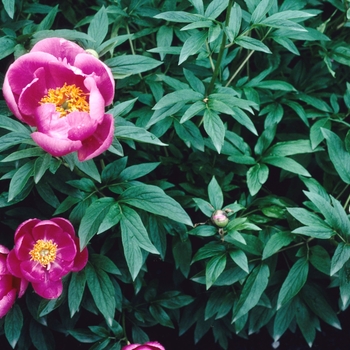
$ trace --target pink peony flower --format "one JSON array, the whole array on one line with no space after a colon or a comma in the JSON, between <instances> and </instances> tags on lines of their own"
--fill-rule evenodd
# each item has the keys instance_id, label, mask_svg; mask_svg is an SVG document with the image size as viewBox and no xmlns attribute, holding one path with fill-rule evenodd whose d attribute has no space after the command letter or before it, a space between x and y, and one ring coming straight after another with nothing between
<instances>
[{"instance_id":1,"label":"pink peony flower","mask_svg":"<svg viewBox=\"0 0 350 350\"><path fill-rule=\"evenodd\" d=\"M21 297L24 293L28 285L27 281L23 279L20 279L10 274L10 272L8 271L6 262L9 251L6 247L0 245L0 318L4 317L11 308L16 300L16 296Z\"/></svg>"},{"instance_id":2,"label":"pink peony flower","mask_svg":"<svg viewBox=\"0 0 350 350\"><path fill-rule=\"evenodd\" d=\"M131 344L123 347L122 350L165 350L165 348L159 343L155 341L156 342L147 342L141 345L142 344Z\"/></svg>"},{"instance_id":3,"label":"pink peony flower","mask_svg":"<svg viewBox=\"0 0 350 350\"><path fill-rule=\"evenodd\" d=\"M30 219L22 223L16 230L14 239L15 243L14 249L8 254L7 265L8 269L13 275L31 282L35 292L44 298L50 299L54 299L60 296L63 287L61 279L71 271L79 271L86 265L88 257L87 247L80 252L78 238L71 223L67 220L63 218L54 218L49 220Z\"/></svg>"},{"instance_id":4,"label":"pink peony flower","mask_svg":"<svg viewBox=\"0 0 350 350\"><path fill-rule=\"evenodd\" d=\"M9 68L4 79L3 92L6 101L10 109L17 118L26 123L38 129L31 135L34 141L47 152L55 156L62 156L77 151L79 160L84 161L92 158L107 150L113 141L114 129L114 120L112 115L105 113L105 107L112 103L114 97L115 83L110 69L97 58L90 54L73 42L60 38L48 38L38 42L30 52L18 58Z\"/></svg>"}]
</instances>

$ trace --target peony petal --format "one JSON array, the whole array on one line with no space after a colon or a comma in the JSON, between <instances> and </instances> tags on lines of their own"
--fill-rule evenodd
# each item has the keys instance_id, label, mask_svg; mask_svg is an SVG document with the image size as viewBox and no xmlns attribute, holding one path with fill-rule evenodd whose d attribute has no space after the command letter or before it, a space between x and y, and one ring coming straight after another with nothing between
<instances>
[{"instance_id":1,"label":"peony petal","mask_svg":"<svg viewBox=\"0 0 350 350\"><path fill-rule=\"evenodd\" d=\"M23 278L19 280L19 287L17 287L18 293L18 298L21 298L24 294L28 286L29 282Z\"/></svg>"},{"instance_id":2,"label":"peony petal","mask_svg":"<svg viewBox=\"0 0 350 350\"><path fill-rule=\"evenodd\" d=\"M21 278L23 277L22 270L21 272L20 265L21 261L19 260L18 259L14 250L12 250L8 255L6 262L9 273L10 273L15 276Z\"/></svg>"},{"instance_id":3,"label":"peony petal","mask_svg":"<svg viewBox=\"0 0 350 350\"><path fill-rule=\"evenodd\" d=\"M9 274L7 275L0 276L0 299L6 295L13 287L12 281L13 277L13 276Z\"/></svg>"},{"instance_id":4,"label":"peony petal","mask_svg":"<svg viewBox=\"0 0 350 350\"><path fill-rule=\"evenodd\" d=\"M74 228L70 221L64 218L58 217L50 219L50 220L62 228L63 231L66 232L73 238L76 236Z\"/></svg>"},{"instance_id":5,"label":"peony petal","mask_svg":"<svg viewBox=\"0 0 350 350\"><path fill-rule=\"evenodd\" d=\"M91 136L95 131L97 126L97 122L91 118L89 114L84 112L71 112L66 118L70 128L68 132L68 138L73 141L82 140L87 138Z\"/></svg>"},{"instance_id":6,"label":"peony petal","mask_svg":"<svg viewBox=\"0 0 350 350\"><path fill-rule=\"evenodd\" d=\"M54 156L63 156L78 150L80 149L82 145L81 141L75 141L59 139L55 138L43 133L39 132L35 132L31 134L32 139L45 151L50 154Z\"/></svg>"},{"instance_id":7,"label":"peony petal","mask_svg":"<svg viewBox=\"0 0 350 350\"><path fill-rule=\"evenodd\" d=\"M32 82L35 77L33 74L35 72L40 68L47 69L50 62L57 62L56 58L50 54L44 53L34 52L36 53L30 53L20 56L14 63L10 65L6 75L8 82L13 94L19 96L22 92L25 87Z\"/></svg>"},{"instance_id":8,"label":"peony petal","mask_svg":"<svg viewBox=\"0 0 350 350\"><path fill-rule=\"evenodd\" d=\"M13 289L7 293L1 300L0 298L0 318L4 317L11 308L13 305L16 299L16 291L17 290Z\"/></svg>"},{"instance_id":9,"label":"peony petal","mask_svg":"<svg viewBox=\"0 0 350 350\"><path fill-rule=\"evenodd\" d=\"M110 114L105 114L104 118L102 123L97 126L96 132L92 136L87 139L83 140L82 145L78 152L78 159L81 161L89 160L99 155L109 148L113 140L114 134L114 117Z\"/></svg>"},{"instance_id":10,"label":"peony petal","mask_svg":"<svg viewBox=\"0 0 350 350\"><path fill-rule=\"evenodd\" d=\"M67 137L69 126L67 122L66 118L61 118L60 113L56 111L56 105L49 103L38 106L35 111L35 117L36 125L38 129L38 132L40 132L51 135L51 136L63 139L67 139Z\"/></svg>"},{"instance_id":11,"label":"peony petal","mask_svg":"<svg viewBox=\"0 0 350 350\"><path fill-rule=\"evenodd\" d=\"M70 272L73 265L73 261L68 262L58 259L55 260L55 261L51 263L47 270L48 273L47 278L52 281L56 281L60 279L64 276L68 274Z\"/></svg>"},{"instance_id":12,"label":"peony petal","mask_svg":"<svg viewBox=\"0 0 350 350\"><path fill-rule=\"evenodd\" d=\"M7 254L0 254L0 278L1 276L1 275L5 275L9 273L7 267L6 263L7 257L8 252Z\"/></svg>"},{"instance_id":13,"label":"peony petal","mask_svg":"<svg viewBox=\"0 0 350 350\"><path fill-rule=\"evenodd\" d=\"M62 232L62 228L60 227L55 223L50 220L41 220L32 230L32 234L35 241L39 240L40 239L45 240L49 240L58 237Z\"/></svg>"},{"instance_id":14,"label":"peony petal","mask_svg":"<svg viewBox=\"0 0 350 350\"><path fill-rule=\"evenodd\" d=\"M131 344L126 346L125 346L121 349L124 350L133 350L138 349L139 346L141 346L141 344Z\"/></svg>"},{"instance_id":15,"label":"peony petal","mask_svg":"<svg viewBox=\"0 0 350 350\"><path fill-rule=\"evenodd\" d=\"M23 278L24 278L28 281L33 283L39 282L43 282L46 278L47 280L47 272L46 268L39 263L40 262L29 260L25 260L27 261L23 261L20 263L20 267L22 274Z\"/></svg>"},{"instance_id":16,"label":"peony petal","mask_svg":"<svg viewBox=\"0 0 350 350\"><path fill-rule=\"evenodd\" d=\"M15 243L16 245L16 241L22 236L29 234L31 234L34 226L41 221L38 219L30 219L23 222L23 223L19 225L15 233L15 238L14 236Z\"/></svg>"},{"instance_id":17,"label":"peony petal","mask_svg":"<svg viewBox=\"0 0 350 350\"><path fill-rule=\"evenodd\" d=\"M40 296L47 299L54 299L58 298L61 294L63 289L63 285L61 280L55 281L51 281L47 279L39 283L32 283L33 288L36 293Z\"/></svg>"},{"instance_id":18,"label":"peony petal","mask_svg":"<svg viewBox=\"0 0 350 350\"><path fill-rule=\"evenodd\" d=\"M62 38L47 38L40 41L34 45L30 52L44 52L49 53L54 56L61 59L66 59L68 64L73 65L76 56L81 53L85 53L84 49L83 49L75 43Z\"/></svg>"},{"instance_id":19,"label":"peony petal","mask_svg":"<svg viewBox=\"0 0 350 350\"><path fill-rule=\"evenodd\" d=\"M5 254L5 255L9 253L9 249L6 247L0 244L0 254Z\"/></svg>"},{"instance_id":20,"label":"peony petal","mask_svg":"<svg viewBox=\"0 0 350 350\"><path fill-rule=\"evenodd\" d=\"M32 234L28 234L23 236L18 239L14 248L17 258L21 261L31 259L30 252L33 248L35 244L35 239L34 241Z\"/></svg>"},{"instance_id":21,"label":"peony petal","mask_svg":"<svg viewBox=\"0 0 350 350\"><path fill-rule=\"evenodd\" d=\"M104 117L104 114L105 102L99 90L96 85L96 81L91 77L87 77L84 83L86 87L90 92L89 101L90 109L89 113L90 113L91 118L99 123L101 123Z\"/></svg>"},{"instance_id":22,"label":"peony petal","mask_svg":"<svg viewBox=\"0 0 350 350\"><path fill-rule=\"evenodd\" d=\"M77 252L76 256L74 260L74 263L71 269L71 271L76 272L81 270L86 266L88 259L88 249L85 247L80 253L80 248L79 239L77 236L74 240L76 244L77 248Z\"/></svg>"},{"instance_id":23,"label":"peony petal","mask_svg":"<svg viewBox=\"0 0 350 350\"><path fill-rule=\"evenodd\" d=\"M84 74L92 76L97 83L97 87L101 93L104 99L106 105L110 105L113 101L115 90L115 82L110 68L94 56L85 53L83 54L78 54L75 59L74 66L80 68Z\"/></svg>"},{"instance_id":24,"label":"peony petal","mask_svg":"<svg viewBox=\"0 0 350 350\"><path fill-rule=\"evenodd\" d=\"M24 120L18 108L17 102L15 97L13 93L9 84L8 77L6 74L4 81L3 88L2 87L3 95L9 108L14 115L23 122L24 122ZM17 98L18 100L18 95Z\"/></svg>"}]
</instances>

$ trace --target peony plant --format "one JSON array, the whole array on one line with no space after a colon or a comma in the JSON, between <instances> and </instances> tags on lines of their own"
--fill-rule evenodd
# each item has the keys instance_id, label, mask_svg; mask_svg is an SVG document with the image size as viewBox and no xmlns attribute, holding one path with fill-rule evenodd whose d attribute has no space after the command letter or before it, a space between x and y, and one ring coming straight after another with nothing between
<instances>
[{"instance_id":1,"label":"peony plant","mask_svg":"<svg viewBox=\"0 0 350 350\"><path fill-rule=\"evenodd\" d=\"M115 83L111 71L105 64L73 42L60 38L48 38L40 41L26 54L17 59L9 68L4 79L3 94L10 109L18 119L37 129L31 135L32 139L47 152L55 156L62 156L77 151L79 161L88 160L100 154L109 148L112 142L114 133L114 120L112 114L105 114L105 107L112 103L114 97Z\"/></svg>"},{"instance_id":2,"label":"peony plant","mask_svg":"<svg viewBox=\"0 0 350 350\"><path fill-rule=\"evenodd\" d=\"M122 350L165 350L165 349L159 342L155 341L151 341L143 344L130 344L123 347Z\"/></svg>"},{"instance_id":3,"label":"peony plant","mask_svg":"<svg viewBox=\"0 0 350 350\"><path fill-rule=\"evenodd\" d=\"M10 273L7 267L7 263L6 263L9 251L9 249L4 246L0 245L0 318L4 317L14 304L16 300L17 294L19 298L22 297L26 290L28 285L28 281L23 278L16 277Z\"/></svg>"},{"instance_id":4,"label":"peony plant","mask_svg":"<svg viewBox=\"0 0 350 350\"><path fill-rule=\"evenodd\" d=\"M69 221L63 218L54 218L49 220L30 219L24 222L17 228L14 238L15 243L14 247L10 252L7 259L7 267L11 274L17 277L25 280L31 283L35 292L43 298L52 299L58 298L61 294L63 289L62 278L72 271L79 271L86 265L88 257L87 247L80 251L79 242L72 225Z\"/></svg>"}]
</instances>

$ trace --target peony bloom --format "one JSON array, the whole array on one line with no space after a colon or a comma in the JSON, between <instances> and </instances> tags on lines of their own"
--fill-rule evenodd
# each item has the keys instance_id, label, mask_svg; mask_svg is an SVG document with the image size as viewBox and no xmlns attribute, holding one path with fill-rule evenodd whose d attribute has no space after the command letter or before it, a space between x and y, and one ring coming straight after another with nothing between
<instances>
[{"instance_id":1,"label":"peony bloom","mask_svg":"<svg viewBox=\"0 0 350 350\"><path fill-rule=\"evenodd\" d=\"M4 317L11 308L16 300L17 293L20 298L24 293L28 285L27 281L23 279L20 279L10 274L10 272L8 271L6 262L9 251L6 247L0 245L0 318Z\"/></svg>"},{"instance_id":2,"label":"peony bloom","mask_svg":"<svg viewBox=\"0 0 350 350\"><path fill-rule=\"evenodd\" d=\"M74 228L70 222L63 218L54 218L49 220L30 219L22 223L16 230L14 239L15 243L14 249L8 254L7 265L9 270L13 275L31 282L35 292L43 298L52 299L59 297L62 292L62 277L73 271L79 271L86 265L88 257L87 248L84 248L80 253L79 246L79 241L75 234Z\"/></svg>"},{"instance_id":3,"label":"peony bloom","mask_svg":"<svg viewBox=\"0 0 350 350\"><path fill-rule=\"evenodd\" d=\"M115 85L111 71L105 64L73 42L60 38L48 38L38 42L30 52L18 58L9 68L4 79L3 92L6 101L10 109L17 118L26 123L38 129L31 135L34 141L47 152L55 156L62 156L77 151L79 160L84 161L92 158L107 150L113 141L114 129L114 120L112 115L105 113L105 107L113 102Z\"/></svg>"},{"instance_id":4,"label":"peony bloom","mask_svg":"<svg viewBox=\"0 0 350 350\"><path fill-rule=\"evenodd\" d=\"M131 344L123 347L122 350L165 350L165 349L160 343L156 342L147 342L143 344Z\"/></svg>"}]
</instances>

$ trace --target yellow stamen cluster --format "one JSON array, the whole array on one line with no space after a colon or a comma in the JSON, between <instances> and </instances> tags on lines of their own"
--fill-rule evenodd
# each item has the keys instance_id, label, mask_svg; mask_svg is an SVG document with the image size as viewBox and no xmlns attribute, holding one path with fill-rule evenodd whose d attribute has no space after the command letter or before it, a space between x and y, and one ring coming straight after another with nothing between
<instances>
[{"instance_id":1,"label":"yellow stamen cluster","mask_svg":"<svg viewBox=\"0 0 350 350\"><path fill-rule=\"evenodd\" d=\"M39 102L40 104L51 103L56 104L56 111L60 113L61 117L65 117L69 113L76 111L85 112L89 112L89 104L87 100L87 95L89 94L84 93L81 89L74 84L68 85L65 83L63 87L59 87L55 89L49 89L47 94Z\"/></svg>"},{"instance_id":2,"label":"yellow stamen cluster","mask_svg":"<svg viewBox=\"0 0 350 350\"><path fill-rule=\"evenodd\" d=\"M31 261L32 260L39 262L42 266L46 267L47 266L49 267L51 262L52 262L56 259L57 245L55 242L54 244L52 240L44 241L46 240L37 240L33 248L29 253L31 257Z\"/></svg>"}]
</instances>

